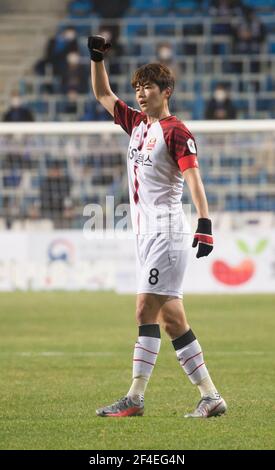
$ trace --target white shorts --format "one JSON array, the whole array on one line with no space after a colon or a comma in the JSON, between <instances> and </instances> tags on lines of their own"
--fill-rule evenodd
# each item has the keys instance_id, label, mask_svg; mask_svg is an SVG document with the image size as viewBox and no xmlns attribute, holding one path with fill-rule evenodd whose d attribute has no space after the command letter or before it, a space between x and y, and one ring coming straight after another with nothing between
<instances>
[{"instance_id":1,"label":"white shorts","mask_svg":"<svg viewBox=\"0 0 275 470\"><path fill-rule=\"evenodd\" d=\"M136 238L136 258L137 264L136 268L137 280L137 294L146 293L174 296L182 299L183 291L183 284L184 274L187 264L187 260L191 245L191 239L190 234L170 234L170 239L166 233L161 233L152 238L152 235L138 235Z\"/></svg>"}]
</instances>

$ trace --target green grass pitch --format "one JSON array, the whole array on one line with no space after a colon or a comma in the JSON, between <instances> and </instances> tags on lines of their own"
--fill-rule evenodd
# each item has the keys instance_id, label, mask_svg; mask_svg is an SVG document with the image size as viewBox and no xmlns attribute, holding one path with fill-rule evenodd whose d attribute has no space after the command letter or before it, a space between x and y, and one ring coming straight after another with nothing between
<instances>
[{"instance_id":1,"label":"green grass pitch","mask_svg":"<svg viewBox=\"0 0 275 470\"><path fill-rule=\"evenodd\" d=\"M113 292L101 293L73 292L27 293L0 293L1 330L0 335L0 410L1 416L0 449L149 449L181 450L194 449L275 449L275 443L275 295L186 296L185 305L189 321L204 349L206 362L214 380L229 406L227 416L203 420L185 420L182 415L187 411L192 410L199 398L198 390L189 383L178 363L170 343L163 331L161 351L145 397L145 415L141 418L100 418L95 416L95 408L110 403L127 393L131 379L133 345L137 335L134 316L135 296L118 296Z\"/></svg>"}]
</instances>

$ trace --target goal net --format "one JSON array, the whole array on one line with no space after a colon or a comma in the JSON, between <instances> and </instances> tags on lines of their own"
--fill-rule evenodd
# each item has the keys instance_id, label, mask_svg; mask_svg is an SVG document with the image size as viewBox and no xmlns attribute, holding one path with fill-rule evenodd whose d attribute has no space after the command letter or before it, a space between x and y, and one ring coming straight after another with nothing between
<instances>
[{"instance_id":1,"label":"goal net","mask_svg":"<svg viewBox=\"0 0 275 470\"><path fill-rule=\"evenodd\" d=\"M83 228L83 207L90 203L96 203L104 207L106 195L114 196L116 203L128 202L128 193L126 177L126 159L128 136L117 126L111 123L20 123L16 124L0 124L0 142L1 154L0 177L0 226L9 228L31 226L43 221L45 226L57 228ZM198 122L186 123L195 136L198 146L199 163L208 198L211 213L258 211L256 212L275 212L275 121L246 121ZM183 195L183 202L189 202L188 190Z\"/></svg>"},{"instance_id":2,"label":"goal net","mask_svg":"<svg viewBox=\"0 0 275 470\"><path fill-rule=\"evenodd\" d=\"M114 212L117 206L128 204L128 193L126 163L129 137L114 123L32 123L0 124L0 225L1 229L0 290L19 288L46 289L50 288L75 289L113 289L134 291L135 267L133 240L124 241L124 234L117 240L112 239L112 235L101 239L95 231L85 238L83 230L91 218L90 206L99 208L103 219L102 230L110 228L109 221L115 222ZM214 221L215 247L213 254L201 263L198 272L196 263L191 264L193 271L186 278L186 291L194 292L199 285L201 290L208 292L227 292L235 286L240 292L261 291L274 291L275 264L274 253L275 171L275 121L247 121L199 122L185 122L197 140L200 169L207 194L211 215ZM187 188L183 193L183 204L191 203ZM192 283L193 278L202 282Z\"/></svg>"}]
</instances>

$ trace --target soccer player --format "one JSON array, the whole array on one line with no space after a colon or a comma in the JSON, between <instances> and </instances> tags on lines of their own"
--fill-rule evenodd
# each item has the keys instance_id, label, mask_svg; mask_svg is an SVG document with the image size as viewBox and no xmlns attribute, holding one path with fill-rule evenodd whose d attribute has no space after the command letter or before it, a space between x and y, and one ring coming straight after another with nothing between
<instances>
[{"instance_id":1,"label":"soccer player","mask_svg":"<svg viewBox=\"0 0 275 470\"><path fill-rule=\"evenodd\" d=\"M92 86L95 97L114 118L114 122L122 127L131 136L127 157L129 189L132 223L136 238L137 275L138 281L136 311L136 317L139 328L139 336L134 348L133 365L133 381L127 394L115 403L96 410L98 416L111 417L141 416L144 412L144 394L158 356L161 342L160 323L171 339L178 361L192 384L196 384L202 397L194 411L184 416L192 418L207 418L225 413L227 406L211 379L204 361L202 349L188 323L182 302L183 279L190 243L190 230L183 212L181 201L184 179L187 183L198 215L198 224L192 247L198 247L197 258L209 255L213 248L211 221L209 217L207 200L198 167L196 144L193 136L183 123L169 112L169 102L174 86L174 79L168 67L158 63L148 64L137 69L133 76L132 81L140 111L130 108L112 92L104 63L104 55L110 46L102 36L92 36L87 40L91 58L91 70Z\"/></svg>"}]
</instances>

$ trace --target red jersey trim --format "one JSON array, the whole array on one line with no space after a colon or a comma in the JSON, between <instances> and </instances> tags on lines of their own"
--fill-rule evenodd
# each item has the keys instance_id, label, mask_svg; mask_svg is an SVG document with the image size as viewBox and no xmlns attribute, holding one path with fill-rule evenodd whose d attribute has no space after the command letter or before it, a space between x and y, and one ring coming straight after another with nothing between
<instances>
[{"instance_id":1,"label":"red jersey trim","mask_svg":"<svg viewBox=\"0 0 275 470\"><path fill-rule=\"evenodd\" d=\"M126 133L131 136L134 127L137 127L143 119L144 119L145 115L139 111L130 107L124 102L122 100L118 99L115 104L114 109L114 123L120 125Z\"/></svg>"},{"instance_id":2,"label":"red jersey trim","mask_svg":"<svg viewBox=\"0 0 275 470\"><path fill-rule=\"evenodd\" d=\"M164 139L166 143L169 153L175 162L179 165L179 161L183 158L190 157L197 157L197 151L194 137L191 133L181 121L177 118L173 116L169 116L166 120L160 120L159 122L162 128ZM185 168L184 164L184 169L187 169L188 167L194 167L198 166L198 161L196 166L193 161L193 163L189 165Z\"/></svg>"},{"instance_id":3,"label":"red jersey trim","mask_svg":"<svg viewBox=\"0 0 275 470\"><path fill-rule=\"evenodd\" d=\"M191 155L187 156L184 156L180 158L177 162L180 169L183 172L188 169L191 168L197 168L199 167L197 157L196 155Z\"/></svg>"}]
</instances>

